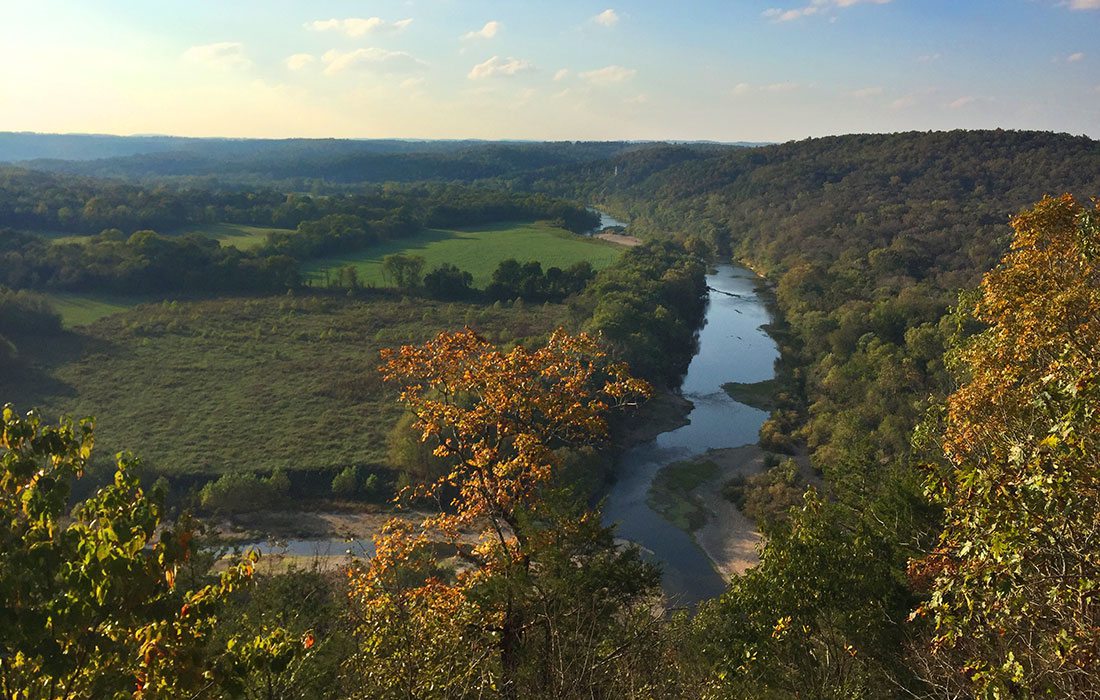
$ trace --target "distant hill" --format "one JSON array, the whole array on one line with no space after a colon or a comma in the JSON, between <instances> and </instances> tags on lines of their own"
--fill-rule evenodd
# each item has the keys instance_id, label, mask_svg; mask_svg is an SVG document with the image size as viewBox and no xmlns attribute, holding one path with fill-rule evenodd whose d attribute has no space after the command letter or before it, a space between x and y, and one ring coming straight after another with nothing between
<instances>
[{"instance_id":1,"label":"distant hill","mask_svg":"<svg viewBox=\"0 0 1100 700\"><path fill-rule=\"evenodd\" d=\"M642 146L627 142L422 141L322 139L205 139L152 136L55 135L22 133L0 133L0 162L18 163L32 169L100 177L118 177L132 179L169 178L208 178L243 183L311 181L338 183L433 180L438 181L463 181L512 176L534 170L599 161ZM717 146L698 145L701 150Z\"/></svg>"}]
</instances>

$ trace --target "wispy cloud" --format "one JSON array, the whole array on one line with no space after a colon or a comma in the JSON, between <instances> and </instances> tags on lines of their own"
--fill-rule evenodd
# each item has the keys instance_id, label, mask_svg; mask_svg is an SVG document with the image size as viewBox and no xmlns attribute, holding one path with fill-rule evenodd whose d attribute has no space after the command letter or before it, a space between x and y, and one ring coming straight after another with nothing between
<instances>
[{"instance_id":1,"label":"wispy cloud","mask_svg":"<svg viewBox=\"0 0 1100 700\"><path fill-rule=\"evenodd\" d=\"M494 56L484 62L473 66L467 77L472 80L477 80L495 77L507 77L534 69L534 65L525 60L513 58L502 59L498 56Z\"/></svg>"},{"instance_id":2,"label":"wispy cloud","mask_svg":"<svg viewBox=\"0 0 1100 700\"><path fill-rule=\"evenodd\" d=\"M1100 9L1100 0L1070 0L1068 4L1071 10L1095 10Z\"/></svg>"},{"instance_id":3,"label":"wispy cloud","mask_svg":"<svg viewBox=\"0 0 1100 700\"><path fill-rule=\"evenodd\" d=\"M837 9L842 9L861 4L872 4L881 5L889 3L893 0L810 0L809 4L801 7L791 8L769 8L762 13L764 17L776 22L784 22L796 20L810 16L829 13Z\"/></svg>"},{"instance_id":4,"label":"wispy cloud","mask_svg":"<svg viewBox=\"0 0 1100 700\"><path fill-rule=\"evenodd\" d=\"M491 39L496 36L502 27L502 25L499 21L493 20L487 22L480 30L472 31L466 33L460 37L464 40Z\"/></svg>"},{"instance_id":5,"label":"wispy cloud","mask_svg":"<svg viewBox=\"0 0 1100 700\"><path fill-rule=\"evenodd\" d=\"M848 93L850 96L862 99L871 97L880 96L884 93L884 88L875 86L877 87L867 87L855 90Z\"/></svg>"},{"instance_id":6,"label":"wispy cloud","mask_svg":"<svg viewBox=\"0 0 1100 700\"><path fill-rule=\"evenodd\" d=\"M297 53L287 57L284 61L284 63L289 70L296 71L302 70L317 60L313 55L306 53Z\"/></svg>"},{"instance_id":7,"label":"wispy cloud","mask_svg":"<svg viewBox=\"0 0 1100 700\"><path fill-rule=\"evenodd\" d=\"M922 63L930 63L938 61L942 58L942 54L938 53L933 53L929 54L924 54L917 57L917 62Z\"/></svg>"},{"instance_id":8,"label":"wispy cloud","mask_svg":"<svg viewBox=\"0 0 1100 700\"><path fill-rule=\"evenodd\" d=\"M183 58L190 62L224 70L235 69L242 69L250 67L252 63L245 54L243 45L238 42L219 42L210 44L193 46L184 51Z\"/></svg>"},{"instance_id":9,"label":"wispy cloud","mask_svg":"<svg viewBox=\"0 0 1100 700\"><path fill-rule=\"evenodd\" d=\"M745 82L739 83L732 89L735 96L742 96L754 93L770 93L775 94L792 92L802 87L798 82L778 82L769 84L757 85Z\"/></svg>"},{"instance_id":10,"label":"wispy cloud","mask_svg":"<svg viewBox=\"0 0 1100 700\"><path fill-rule=\"evenodd\" d=\"M305 23L305 27L313 31L336 31L350 37L354 38L373 33L395 32L403 30L414 21L410 18L392 22L388 22L378 17L354 18L319 20Z\"/></svg>"},{"instance_id":11,"label":"wispy cloud","mask_svg":"<svg viewBox=\"0 0 1100 700\"><path fill-rule=\"evenodd\" d=\"M948 108L953 109L959 109L976 102L978 98L971 96L963 96L947 104Z\"/></svg>"},{"instance_id":12,"label":"wispy cloud","mask_svg":"<svg viewBox=\"0 0 1100 700\"><path fill-rule=\"evenodd\" d=\"M592 21L597 24L607 27L613 27L620 21L620 17L614 9L609 8L598 14L592 17Z\"/></svg>"},{"instance_id":13,"label":"wispy cloud","mask_svg":"<svg viewBox=\"0 0 1100 700\"><path fill-rule=\"evenodd\" d=\"M591 84L600 86L613 84L623 82L635 76L637 72L636 70L616 65L610 65L602 68L580 73L581 78Z\"/></svg>"},{"instance_id":14,"label":"wispy cloud","mask_svg":"<svg viewBox=\"0 0 1100 700\"><path fill-rule=\"evenodd\" d=\"M569 76L570 71L566 68L562 68L555 72L553 79L555 82L559 82L563 80Z\"/></svg>"},{"instance_id":15,"label":"wispy cloud","mask_svg":"<svg viewBox=\"0 0 1100 700\"><path fill-rule=\"evenodd\" d=\"M1066 57L1066 62L1073 63L1081 61L1085 59L1086 55L1084 52L1076 52L1071 54Z\"/></svg>"},{"instance_id":16,"label":"wispy cloud","mask_svg":"<svg viewBox=\"0 0 1100 700\"><path fill-rule=\"evenodd\" d=\"M397 51L391 51L375 47L358 49L344 52L334 49L327 52L321 57L326 66L324 70L325 74L332 75L356 68L367 68L386 73L405 72L424 66L424 62L405 52Z\"/></svg>"},{"instance_id":17,"label":"wispy cloud","mask_svg":"<svg viewBox=\"0 0 1100 700\"><path fill-rule=\"evenodd\" d=\"M918 101L916 95L906 95L891 102L889 106L891 110L900 111L908 109L916 105Z\"/></svg>"}]
</instances>

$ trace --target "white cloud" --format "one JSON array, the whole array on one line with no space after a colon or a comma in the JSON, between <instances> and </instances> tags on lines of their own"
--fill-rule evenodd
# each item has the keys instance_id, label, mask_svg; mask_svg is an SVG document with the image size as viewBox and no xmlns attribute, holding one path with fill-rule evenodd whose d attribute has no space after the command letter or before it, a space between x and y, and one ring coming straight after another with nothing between
<instances>
[{"instance_id":1,"label":"white cloud","mask_svg":"<svg viewBox=\"0 0 1100 700\"><path fill-rule=\"evenodd\" d=\"M889 3L893 0L810 0L809 4L796 8L771 8L762 12L763 16L776 22L787 22L810 16L827 13L833 10L846 8L861 4L872 4L881 5Z\"/></svg>"},{"instance_id":2,"label":"white cloud","mask_svg":"<svg viewBox=\"0 0 1100 700\"><path fill-rule=\"evenodd\" d=\"M947 106L951 109L959 109L975 102L977 98L973 96L963 96L951 102Z\"/></svg>"},{"instance_id":3,"label":"white cloud","mask_svg":"<svg viewBox=\"0 0 1100 700\"><path fill-rule=\"evenodd\" d=\"M411 77L404 80L400 83L400 88L407 90L411 90L422 86L425 82L425 78L422 76L414 76L416 77Z\"/></svg>"},{"instance_id":4,"label":"white cloud","mask_svg":"<svg viewBox=\"0 0 1100 700\"><path fill-rule=\"evenodd\" d=\"M1100 0L1070 0L1069 5L1070 9L1075 10L1091 10L1100 9Z\"/></svg>"},{"instance_id":5,"label":"white cloud","mask_svg":"<svg viewBox=\"0 0 1100 700\"><path fill-rule=\"evenodd\" d=\"M502 60L499 56L494 56L484 62L473 67L468 75L469 79L476 80L499 76L512 76L533 69L533 65L527 61L510 57Z\"/></svg>"},{"instance_id":6,"label":"white cloud","mask_svg":"<svg viewBox=\"0 0 1100 700\"><path fill-rule=\"evenodd\" d=\"M294 71L298 71L303 69L314 62L316 59L313 55L306 53L296 53L286 58L284 62L288 69Z\"/></svg>"},{"instance_id":7,"label":"white cloud","mask_svg":"<svg viewBox=\"0 0 1100 700\"><path fill-rule=\"evenodd\" d=\"M609 8L598 14L592 18L592 21L606 27L611 27L615 25L620 21L620 17L615 10Z\"/></svg>"},{"instance_id":8,"label":"white cloud","mask_svg":"<svg viewBox=\"0 0 1100 700\"><path fill-rule=\"evenodd\" d=\"M488 39L495 37L500 30L502 25L499 21L493 20L486 23L480 30L468 32L461 37L463 40Z\"/></svg>"},{"instance_id":9,"label":"white cloud","mask_svg":"<svg viewBox=\"0 0 1100 700\"><path fill-rule=\"evenodd\" d=\"M238 42L221 42L212 44L192 46L183 53L183 58L188 61L210 67L224 70L229 69L242 69L250 67L252 63L244 54L243 45Z\"/></svg>"},{"instance_id":10,"label":"white cloud","mask_svg":"<svg viewBox=\"0 0 1100 700\"><path fill-rule=\"evenodd\" d=\"M634 69L631 69L616 65L610 65L603 68L585 72L579 74L581 78L593 85L606 85L623 82L633 77L638 72Z\"/></svg>"},{"instance_id":11,"label":"white cloud","mask_svg":"<svg viewBox=\"0 0 1100 700\"><path fill-rule=\"evenodd\" d=\"M931 63L937 61L942 58L942 54L938 53L934 53L930 54L924 54L917 57L917 62L922 63Z\"/></svg>"},{"instance_id":12,"label":"white cloud","mask_svg":"<svg viewBox=\"0 0 1100 700\"><path fill-rule=\"evenodd\" d=\"M303 26L314 31L337 31L353 38L363 36L369 33L394 32L403 30L414 21L410 18L391 22L387 22L378 17L352 18L320 20L308 22Z\"/></svg>"},{"instance_id":13,"label":"white cloud","mask_svg":"<svg viewBox=\"0 0 1100 700\"><path fill-rule=\"evenodd\" d=\"M1066 61L1069 63L1073 63L1081 61L1086 57L1086 54L1082 52L1076 52L1071 54L1066 57Z\"/></svg>"},{"instance_id":14,"label":"white cloud","mask_svg":"<svg viewBox=\"0 0 1100 700\"><path fill-rule=\"evenodd\" d=\"M884 92L883 87L866 87L850 92L849 95L860 99L878 96L881 96Z\"/></svg>"},{"instance_id":15,"label":"white cloud","mask_svg":"<svg viewBox=\"0 0 1100 700\"><path fill-rule=\"evenodd\" d=\"M358 67L366 67L389 73L396 72L405 72L423 66L424 62L405 52L393 51L372 47L343 52L335 49L328 51L321 57L326 66L324 74L332 75Z\"/></svg>"},{"instance_id":16,"label":"white cloud","mask_svg":"<svg viewBox=\"0 0 1100 700\"><path fill-rule=\"evenodd\" d=\"M569 69L562 68L555 72L553 79L555 82L559 82L569 76Z\"/></svg>"}]
</instances>

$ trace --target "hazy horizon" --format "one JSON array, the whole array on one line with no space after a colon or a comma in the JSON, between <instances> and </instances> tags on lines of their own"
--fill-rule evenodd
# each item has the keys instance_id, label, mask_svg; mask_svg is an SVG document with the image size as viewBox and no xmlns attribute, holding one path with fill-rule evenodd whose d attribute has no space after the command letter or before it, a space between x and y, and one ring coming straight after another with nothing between
<instances>
[{"instance_id":1,"label":"hazy horizon","mask_svg":"<svg viewBox=\"0 0 1100 700\"><path fill-rule=\"evenodd\" d=\"M417 140L779 142L839 134L994 128L1053 131L1100 137L1100 53L1093 49L1100 24L1100 0L979 0L963 3L940 0L705 0L686 9L655 2L588 2L577 0L516 6L481 1L381 0L368 4L328 0L308 4L249 0L226 6L170 1L156 4L114 0L93 7L67 0L12 3L0 33L0 53L11 67L0 79L0 131L221 138L325 138Z\"/></svg>"}]
</instances>

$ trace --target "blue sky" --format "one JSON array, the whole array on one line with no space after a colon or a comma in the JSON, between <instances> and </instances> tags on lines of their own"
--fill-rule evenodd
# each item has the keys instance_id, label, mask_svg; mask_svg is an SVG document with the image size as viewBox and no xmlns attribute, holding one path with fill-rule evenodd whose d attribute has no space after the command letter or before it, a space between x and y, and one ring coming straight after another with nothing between
<instances>
[{"instance_id":1,"label":"blue sky","mask_svg":"<svg viewBox=\"0 0 1100 700\"><path fill-rule=\"evenodd\" d=\"M692 139L776 141L839 133L990 127L1042 129L1100 136L1100 0L743 0L490 2L474 0L222 0L103 0L99 2L4 0L0 37L0 130L278 137L289 136L580 139Z\"/></svg>"}]
</instances>

